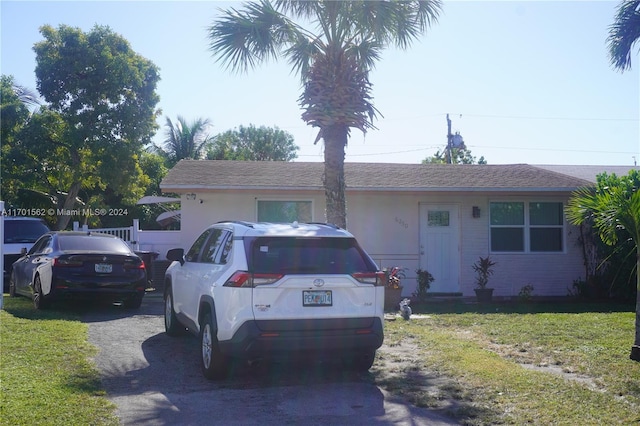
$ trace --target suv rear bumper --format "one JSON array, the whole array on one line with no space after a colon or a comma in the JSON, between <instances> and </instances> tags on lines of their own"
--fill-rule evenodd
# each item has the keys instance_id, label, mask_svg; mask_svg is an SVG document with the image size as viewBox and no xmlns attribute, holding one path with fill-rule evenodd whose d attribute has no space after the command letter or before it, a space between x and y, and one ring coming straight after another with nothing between
<instances>
[{"instance_id":1,"label":"suv rear bumper","mask_svg":"<svg viewBox=\"0 0 640 426\"><path fill-rule=\"evenodd\" d=\"M297 352L332 353L343 351L374 351L383 344L383 327L382 320L378 317L370 318L357 318L322 320L294 320L248 321L241 326L231 340L218 342L220 349L223 354L234 357L247 358L277 358ZM351 324L358 327L348 328L332 328L328 326L339 322Z\"/></svg>"}]
</instances>

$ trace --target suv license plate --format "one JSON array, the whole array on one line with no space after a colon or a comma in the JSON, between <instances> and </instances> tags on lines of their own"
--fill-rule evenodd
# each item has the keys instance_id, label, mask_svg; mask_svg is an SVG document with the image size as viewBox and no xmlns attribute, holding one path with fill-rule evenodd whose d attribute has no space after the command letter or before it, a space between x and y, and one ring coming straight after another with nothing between
<instances>
[{"instance_id":1,"label":"suv license plate","mask_svg":"<svg viewBox=\"0 0 640 426\"><path fill-rule=\"evenodd\" d=\"M332 306L332 290L303 290L303 306Z\"/></svg>"},{"instance_id":2,"label":"suv license plate","mask_svg":"<svg viewBox=\"0 0 640 426\"><path fill-rule=\"evenodd\" d=\"M95 264L95 272L98 273L111 273L112 271L112 264Z\"/></svg>"}]
</instances>

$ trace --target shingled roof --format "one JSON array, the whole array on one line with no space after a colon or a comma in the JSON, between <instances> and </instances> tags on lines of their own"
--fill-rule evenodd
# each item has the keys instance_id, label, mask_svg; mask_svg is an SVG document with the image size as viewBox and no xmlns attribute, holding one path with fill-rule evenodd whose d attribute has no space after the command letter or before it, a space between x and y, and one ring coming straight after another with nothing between
<instances>
[{"instance_id":1,"label":"shingled roof","mask_svg":"<svg viewBox=\"0 0 640 426\"><path fill-rule=\"evenodd\" d=\"M380 163L345 163L345 175L347 190L439 191L571 191L581 187L593 185L589 181L542 168L524 164L502 165L398 164ZM197 189L226 190L232 189L321 190L324 164L320 162L243 161L209 160L182 160L170 170L160 185L163 190L169 192L178 192Z\"/></svg>"}]
</instances>

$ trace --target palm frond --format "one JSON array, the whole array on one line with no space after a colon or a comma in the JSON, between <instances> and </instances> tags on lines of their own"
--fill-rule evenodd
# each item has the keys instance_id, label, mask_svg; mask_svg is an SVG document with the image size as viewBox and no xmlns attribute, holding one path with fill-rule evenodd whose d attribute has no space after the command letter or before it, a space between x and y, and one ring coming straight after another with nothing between
<instances>
[{"instance_id":1,"label":"palm frond","mask_svg":"<svg viewBox=\"0 0 640 426\"><path fill-rule=\"evenodd\" d=\"M277 59L283 46L298 38L299 28L284 15L278 12L269 1L263 0L258 3L248 3L242 11L232 8L225 12L208 30L210 42L209 48L216 60L223 63L227 69L239 72L245 72L270 59Z\"/></svg>"},{"instance_id":2,"label":"palm frond","mask_svg":"<svg viewBox=\"0 0 640 426\"><path fill-rule=\"evenodd\" d=\"M284 50L283 55L288 58L288 61L292 68L293 73L298 74L303 81L305 80L312 62L315 57L323 50L324 46L322 40L316 37L312 39L307 36L308 35L298 33L298 37L288 48Z\"/></svg>"},{"instance_id":3,"label":"palm frond","mask_svg":"<svg viewBox=\"0 0 640 426\"><path fill-rule=\"evenodd\" d=\"M394 45L402 49L407 48L434 23L436 23L442 7L440 0L424 0L422 1L364 1L352 2L352 8L353 20L356 24L353 31L364 36L363 38L370 38L374 39L383 45Z\"/></svg>"},{"instance_id":4,"label":"palm frond","mask_svg":"<svg viewBox=\"0 0 640 426\"><path fill-rule=\"evenodd\" d=\"M624 71L631 68L631 56L633 46L637 43L640 38L640 0L623 0L618 6L614 22L609 28L609 34L607 41L610 61L613 66L620 71Z\"/></svg>"},{"instance_id":5,"label":"palm frond","mask_svg":"<svg viewBox=\"0 0 640 426\"><path fill-rule=\"evenodd\" d=\"M40 106L42 102L41 101L39 95L34 91L24 86L19 85L14 83L13 88L14 92L21 102L28 106Z\"/></svg>"}]
</instances>

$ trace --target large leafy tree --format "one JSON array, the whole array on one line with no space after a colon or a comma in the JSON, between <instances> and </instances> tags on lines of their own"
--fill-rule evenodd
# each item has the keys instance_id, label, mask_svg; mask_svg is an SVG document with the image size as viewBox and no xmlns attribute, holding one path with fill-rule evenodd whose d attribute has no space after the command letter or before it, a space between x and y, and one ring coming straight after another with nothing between
<instances>
[{"instance_id":1,"label":"large leafy tree","mask_svg":"<svg viewBox=\"0 0 640 426\"><path fill-rule=\"evenodd\" d=\"M636 315L635 338L630 357L636 361L640 361L640 172L633 170L626 176L619 177L614 174L610 175L604 174L598 176L595 190L587 188L576 191L567 205L567 217L573 224L591 223L603 241L609 245L616 245L621 237L633 240L636 259Z\"/></svg>"},{"instance_id":2,"label":"large leafy tree","mask_svg":"<svg viewBox=\"0 0 640 426\"><path fill-rule=\"evenodd\" d=\"M483 155L476 162L476 157L472 155L471 151L464 146L457 148L452 148L450 156L452 160L449 160L449 156L447 153L446 149L436 151L434 155L423 160L422 164L432 164L430 163L439 164L488 164Z\"/></svg>"},{"instance_id":3,"label":"large leafy tree","mask_svg":"<svg viewBox=\"0 0 640 426\"><path fill-rule=\"evenodd\" d=\"M640 0L622 0L618 6L614 22L609 28L609 34L607 41L609 52L609 57L612 65L618 70L623 71L631 68L631 56L633 46L637 43L640 38Z\"/></svg>"},{"instance_id":4,"label":"large leafy tree","mask_svg":"<svg viewBox=\"0 0 640 426\"><path fill-rule=\"evenodd\" d=\"M300 148L295 145L293 136L277 127L271 128L264 126L258 128L253 125L241 126L237 129L227 131L216 136L214 141L207 153L207 159L216 160L238 160L261 161L291 161L297 157L296 151Z\"/></svg>"},{"instance_id":5,"label":"large leafy tree","mask_svg":"<svg viewBox=\"0 0 640 426\"><path fill-rule=\"evenodd\" d=\"M205 152L212 139L208 132L211 122L207 119L199 118L189 123L183 116L178 116L177 120L175 123L169 118L166 119L164 144L158 148L158 152L165 156L170 167L174 165L182 159L199 159L203 158Z\"/></svg>"},{"instance_id":6,"label":"large leafy tree","mask_svg":"<svg viewBox=\"0 0 640 426\"><path fill-rule=\"evenodd\" d=\"M157 127L156 121L158 97L156 87L159 77L158 68L150 61L133 51L127 40L107 27L95 25L87 34L77 28L61 25L58 29L46 25L39 28L44 40L35 44L37 89L47 102L50 114L42 117L47 123L30 128L32 138L22 140L31 144L31 151L40 161L49 182L57 179L58 193L63 195L58 202L58 209L73 209L81 189L108 189L126 202L132 204L142 195L148 182L139 165L139 155L144 145L148 144ZM69 215L58 215L56 227L64 230L69 220Z\"/></svg>"},{"instance_id":7,"label":"large leafy tree","mask_svg":"<svg viewBox=\"0 0 640 426\"><path fill-rule=\"evenodd\" d=\"M262 0L258 2L245 3L242 10L231 8L213 22L209 29L210 48L216 58L232 70L243 72L271 59L286 58L294 71L301 77L304 89L298 101L303 110L301 119L320 130L315 141L324 140L324 180L326 202L326 220L346 228L346 210L344 166L345 150L352 127L365 132L372 127L377 111L372 102L372 85L369 80L369 72L380 59L382 50L390 46L406 49L437 19L441 5L440 0L410 1L318 1ZM293 19L313 27L310 31Z\"/></svg>"}]
</instances>

